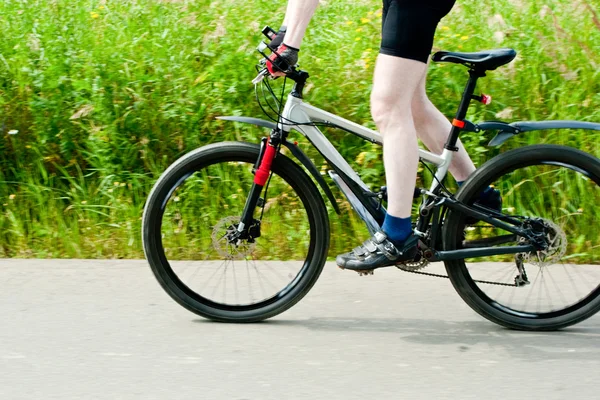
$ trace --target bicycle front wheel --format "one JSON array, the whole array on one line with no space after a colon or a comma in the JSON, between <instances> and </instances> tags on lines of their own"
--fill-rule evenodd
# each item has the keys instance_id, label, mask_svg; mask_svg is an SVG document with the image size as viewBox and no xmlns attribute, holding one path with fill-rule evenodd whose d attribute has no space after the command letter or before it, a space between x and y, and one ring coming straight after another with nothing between
<instances>
[{"instance_id":1,"label":"bicycle front wheel","mask_svg":"<svg viewBox=\"0 0 600 400\"><path fill-rule=\"evenodd\" d=\"M569 147L550 145L537 145L520 148L501 154L485 164L466 182L457 195L457 199L466 204L473 204L483 190L491 184L500 191L503 199L502 212L526 224L531 220L550 245L546 251L519 254L523 263L523 274L518 269L515 255L494 257L483 260L496 262L478 263L478 259L446 261L446 270L457 292L479 314L494 322L510 328L525 330L556 330L582 321L600 311L600 237L597 222L600 218L600 161L593 156ZM444 223L444 249L452 250L474 247L493 237L507 245L525 244L526 240L503 230L481 222L469 226L464 215L452 210Z\"/></svg>"},{"instance_id":2,"label":"bicycle front wheel","mask_svg":"<svg viewBox=\"0 0 600 400\"><path fill-rule=\"evenodd\" d=\"M288 309L301 299L315 283L325 263L329 244L329 224L327 210L316 186L301 168L283 154L277 155L272 166L273 174L254 214L261 221L259 227L254 227L253 239L230 240L232 231L237 229L254 177L251 170L259 154L259 146L247 143L229 142L206 146L190 153L175 162L160 178L153 188L144 210L143 223L143 241L146 257L157 279L166 292L183 307L206 318L226 322L252 322L272 317Z\"/></svg>"}]
</instances>

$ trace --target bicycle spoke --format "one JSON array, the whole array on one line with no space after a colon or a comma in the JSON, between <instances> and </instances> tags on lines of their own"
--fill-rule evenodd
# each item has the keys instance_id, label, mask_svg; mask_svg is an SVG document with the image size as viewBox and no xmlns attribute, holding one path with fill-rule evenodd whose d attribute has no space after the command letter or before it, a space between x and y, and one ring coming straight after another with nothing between
<instances>
[{"instance_id":1,"label":"bicycle spoke","mask_svg":"<svg viewBox=\"0 0 600 400\"><path fill-rule=\"evenodd\" d=\"M596 218L585 212L595 210L600 200L600 186L589 179L580 179L581 174L579 170L549 163L528 165L504 174L494 185L502 195L504 212L512 215L518 220L526 221L530 219L539 222L527 229L545 229L543 236L546 240L546 250L525 254L524 268L530 280L519 286L511 286L513 276L518 276L518 270L513 266L503 272L502 268L483 269L468 265L470 276L476 283L491 308L498 304L514 310L517 317L522 318L520 313L540 316L566 312L571 306L582 303L588 296L600 296L600 266L589 265L600 262L600 242L595 225ZM495 228L487 232L483 229L463 227L465 240L462 247L474 247L490 245L499 246L508 245L509 234L502 230ZM507 261L508 256L496 256L497 261ZM495 283L502 288L485 283Z\"/></svg>"},{"instance_id":2,"label":"bicycle spoke","mask_svg":"<svg viewBox=\"0 0 600 400\"><path fill-rule=\"evenodd\" d=\"M236 304L239 304L238 292L237 279L235 271L235 263L233 263L232 268L233 279L235 291L235 296L234 296Z\"/></svg>"},{"instance_id":3,"label":"bicycle spoke","mask_svg":"<svg viewBox=\"0 0 600 400\"><path fill-rule=\"evenodd\" d=\"M579 292L574 281L568 271L565 265L561 262L560 264L565 272L573 288L576 293L580 293Z\"/></svg>"},{"instance_id":4,"label":"bicycle spoke","mask_svg":"<svg viewBox=\"0 0 600 400\"><path fill-rule=\"evenodd\" d=\"M246 199L253 181L252 164L245 162L218 162L191 175L173 192L165 209L165 228L162 234L163 245L172 249L168 254L169 259L187 261L185 265L174 269L180 280L198 295L218 303L245 306L267 301L286 288L304 267L304 263L287 262L287 259L306 259L308 247L304 243L310 236L310 226L306 209L301 207L302 203L298 194L278 175L272 175L268 192L262 194L265 198L264 214L258 209L254 217L262 216L260 227L260 236L255 240L231 239L245 206ZM305 231L309 235L299 235ZM199 256L204 260L195 260Z\"/></svg>"},{"instance_id":5,"label":"bicycle spoke","mask_svg":"<svg viewBox=\"0 0 600 400\"><path fill-rule=\"evenodd\" d=\"M560 296L564 305L568 304L567 303L567 301L564 296L561 290L560 289L559 285L557 285L556 281L553 279L551 274L549 274L550 278L551 279L555 289L554 291L559 293Z\"/></svg>"},{"instance_id":6,"label":"bicycle spoke","mask_svg":"<svg viewBox=\"0 0 600 400\"><path fill-rule=\"evenodd\" d=\"M227 272L228 264L227 264L224 270L223 276L224 280L223 289L223 300L222 300L225 304L227 301ZM233 261L232 262L233 264Z\"/></svg>"},{"instance_id":7,"label":"bicycle spoke","mask_svg":"<svg viewBox=\"0 0 600 400\"><path fill-rule=\"evenodd\" d=\"M269 279L267 279L264 275L263 278L260 278L261 275L256 264L256 260L252 260L252 265L254 266L254 270L259 278L259 279L263 279L274 289L278 290L279 289L276 284L275 286Z\"/></svg>"},{"instance_id":8,"label":"bicycle spoke","mask_svg":"<svg viewBox=\"0 0 600 400\"><path fill-rule=\"evenodd\" d=\"M228 258L224 263L224 268L221 270L223 271L219 276L219 278L216 285L214 286L213 291L210 296L214 298L214 296L218 287L219 287L220 282L222 281L227 269L227 266L230 260Z\"/></svg>"},{"instance_id":9,"label":"bicycle spoke","mask_svg":"<svg viewBox=\"0 0 600 400\"><path fill-rule=\"evenodd\" d=\"M531 283L531 287L532 289L534 288L538 278L539 278L540 273L541 269L538 269L538 271L535 277L533 282ZM524 306L526 307L529 303L529 298L530 298L533 291L533 290L530 290L525 300L525 302Z\"/></svg>"},{"instance_id":10,"label":"bicycle spoke","mask_svg":"<svg viewBox=\"0 0 600 400\"><path fill-rule=\"evenodd\" d=\"M205 282L203 286L201 287L200 292L203 292L205 288L206 290L207 285L211 282L215 275L219 272L221 267L227 262L227 260L223 260L220 265L219 265Z\"/></svg>"},{"instance_id":11,"label":"bicycle spoke","mask_svg":"<svg viewBox=\"0 0 600 400\"><path fill-rule=\"evenodd\" d=\"M555 309L552 302L550 293L547 283L546 285L546 281L544 278L544 272L542 271L543 278L542 281L542 287L545 289L545 293L547 297L549 305L551 311Z\"/></svg>"},{"instance_id":12,"label":"bicycle spoke","mask_svg":"<svg viewBox=\"0 0 600 400\"><path fill-rule=\"evenodd\" d=\"M252 303L255 299L253 292L252 287L253 286L250 281L250 271L248 265L248 260L246 259L244 259L246 267L248 286L249 291L250 295L250 300Z\"/></svg>"}]
</instances>

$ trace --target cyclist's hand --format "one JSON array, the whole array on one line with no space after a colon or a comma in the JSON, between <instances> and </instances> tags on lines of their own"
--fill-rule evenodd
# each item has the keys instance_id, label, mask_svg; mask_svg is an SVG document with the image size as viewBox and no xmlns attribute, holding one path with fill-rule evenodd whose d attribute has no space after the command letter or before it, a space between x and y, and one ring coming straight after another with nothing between
<instances>
[{"instance_id":1,"label":"cyclist's hand","mask_svg":"<svg viewBox=\"0 0 600 400\"><path fill-rule=\"evenodd\" d=\"M270 55L268 60L266 62L266 66L270 74L275 77L281 76L285 76L285 72L292 66L296 65L298 58L298 54L299 50L295 48L286 45L282 43L277 49L276 51L278 54L274 53Z\"/></svg>"},{"instance_id":2,"label":"cyclist's hand","mask_svg":"<svg viewBox=\"0 0 600 400\"><path fill-rule=\"evenodd\" d=\"M271 42L267 45L271 50L277 50L277 48L281 45L283 40L286 33L286 27L282 26L276 34L271 38Z\"/></svg>"}]
</instances>

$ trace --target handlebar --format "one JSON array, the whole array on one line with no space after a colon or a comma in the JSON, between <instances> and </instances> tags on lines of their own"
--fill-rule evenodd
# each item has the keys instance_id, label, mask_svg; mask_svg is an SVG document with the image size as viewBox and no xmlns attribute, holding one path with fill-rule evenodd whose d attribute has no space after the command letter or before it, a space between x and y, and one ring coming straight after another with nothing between
<instances>
[{"instance_id":1,"label":"handlebar","mask_svg":"<svg viewBox=\"0 0 600 400\"><path fill-rule=\"evenodd\" d=\"M301 97L302 90L306 81L309 76L307 72L296 69L297 65L289 65L282 59L283 63L278 63L275 59L270 61L279 69L284 72L286 77L296 82L296 89ZM257 76L251 81L255 85L261 82L266 77L273 79L275 79L279 76L272 76L266 67L266 62L270 58L263 52L268 49L274 54L278 54L275 50L271 49L265 42L261 41L256 49L264 58L259 63L262 67L259 71ZM271 39L274 37L275 31L268 27L263 28L263 33L267 38Z\"/></svg>"},{"instance_id":2,"label":"handlebar","mask_svg":"<svg viewBox=\"0 0 600 400\"><path fill-rule=\"evenodd\" d=\"M270 57L265 54L265 50L269 49L273 53L279 55L276 51L268 46L269 45L262 40L256 49L264 58L260 62L263 66ZM270 60L277 68L285 73L289 76L289 73L294 73L295 71L294 66L290 66L284 61L279 62L275 60ZM267 68L262 68L252 82L255 85L259 83L267 76L272 77L270 78L275 79L278 77L271 76ZM261 31L270 41L275 37L276 33L274 30L267 26Z\"/></svg>"}]
</instances>

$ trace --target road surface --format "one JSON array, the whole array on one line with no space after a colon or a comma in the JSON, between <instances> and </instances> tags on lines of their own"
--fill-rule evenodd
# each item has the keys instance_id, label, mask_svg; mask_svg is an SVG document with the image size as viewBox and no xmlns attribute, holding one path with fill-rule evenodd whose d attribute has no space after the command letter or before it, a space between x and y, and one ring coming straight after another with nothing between
<instances>
[{"instance_id":1,"label":"road surface","mask_svg":"<svg viewBox=\"0 0 600 400\"><path fill-rule=\"evenodd\" d=\"M447 280L404 273L390 269L377 271L374 276L362 277L348 271L340 271L329 262L313 290L295 307L269 321L255 324L235 325L209 322L185 310L169 298L158 285L144 260L17 260L0 260L0 399L221 399L225 400L260 399L529 399L596 399L600 388L600 315L559 333L528 333L505 330L478 316L462 302Z\"/></svg>"}]
</instances>

